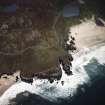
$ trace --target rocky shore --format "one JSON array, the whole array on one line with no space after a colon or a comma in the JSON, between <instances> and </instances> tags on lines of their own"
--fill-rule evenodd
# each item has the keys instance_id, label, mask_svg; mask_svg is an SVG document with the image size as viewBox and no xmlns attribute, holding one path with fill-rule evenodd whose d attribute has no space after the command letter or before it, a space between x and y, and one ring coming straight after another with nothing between
<instances>
[{"instance_id":1,"label":"rocky shore","mask_svg":"<svg viewBox=\"0 0 105 105\"><path fill-rule=\"evenodd\" d=\"M60 67L60 63L63 67L63 69L67 75L72 75L72 71L69 69L72 67L72 63L73 59L72 54L68 54L64 56L60 56L58 60L58 67L47 70L45 72L41 72L30 74L32 75L26 75L28 76L24 75L24 74L21 70L20 73L17 75L11 73L5 73L1 74L1 78L8 79L9 75L11 77L14 75L14 82L16 82L21 79L21 80L25 82L30 83L32 84L33 82L33 78L36 77L40 79L48 79L50 83L54 82L55 80L59 81L61 79L62 75L62 71ZM71 40L70 40L68 45L65 41L65 45L64 45L66 50L69 51L73 52L76 48L75 47L75 41L74 43L75 39L75 38L71 36Z\"/></svg>"},{"instance_id":2,"label":"rocky shore","mask_svg":"<svg viewBox=\"0 0 105 105\"><path fill-rule=\"evenodd\" d=\"M78 48L77 49L77 51L85 47L85 46L89 48L91 46L95 46L96 42L99 45L103 43L104 41L104 37L105 27L96 25L96 24L93 18L91 20L87 20L84 22L80 24L81 25L73 26L71 29L70 27L69 38L68 42L66 39L67 44L66 42L64 46L64 47L66 51L70 50L68 48L71 48L71 44L70 44L68 43L72 43L72 45L75 47L72 49ZM61 68L60 69L59 64L62 64L64 70L67 75L72 75L73 73L70 69L72 66L73 57L72 56L72 51L74 50L70 51L71 53L71 54L59 57L58 62L58 66L56 66L56 69L49 70L49 72L45 72L44 74L44 72L36 74L33 74L32 77L28 75L29 76L23 75L25 74L21 75L21 74L13 76L12 73L7 74L5 73L1 75L0 84L1 84L0 87L1 95L5 90L5 88L7 88L14 83L17 82L17 76L19 80L21 76L22 81L30 83L34 82L33 81L33 77L35 76L41 79L50 79L48 80L52 83L55 80L59 81L59 79L60 79L62 75ZM91 38L86 35L86 33L90 35L91 37ZM93 37L97 37L97 39L96 40L92 41L95 38ZM78 32L77 30L77 26L78 26ZM11 80L10 77L13 77ZM89 31L90 33L90 34L88 33ZM75 36L76 38L76 39L74 38ZM98 40L99 39L100 37L100 40ZM76 41L76 46L75 44ZM78 34L75 34L76 33ZM86 40L87 39L89 40ZM90 42L92 43L89 43Z\"/></svg>"},{"instance_id":3,"label":"rocky shore","mask_svg":"<svg viewBox=\"0 0 105 105\"><path fill-rule=\"evenodd\" d=\"M65 61L69 62L69 58L68 58L64 56L68 56L67 50L76 50L71 46L74 45L74 38L70 43L70 45L66 44L66 41L64 41L64 37L68 37L66 32L64 35L65 28L63 27L56 26L57 24L62 24L63 20L62 19L62 16L59 15L59 9L64 7L65 3L66 4L70 2L68 0L64 2L63 0L62 1L62 3L60 0L56 1L50 1L44 2L47 0L43 0L43 2L36 1L34 2L33 0L33 5L31 6L26 3L23 5L21 1L21 3L13 2L18 8L15 9L17 10L12 12L8 11L9 13L3 11L7 8L12 8L11 6L11 2L7 5L6 6L5 1L2 6L3 10L0 11L1 12L0 17L0 68L0 73L1 77L4 74L11 75L18 70L20 70L21 77L24 81L25 79L23 78L31 78L35 76L39 78L47 78L52 81L54 77L58 79L57 80L61 77L61 71L59 65L60 64L62 63L67 74L71 74L72 73L68 72L70 68L68 65L72 63L67 63L63 62L64 59L68 59ZM55 30L60 30L58 31L64 30L62 34L60 33L62 32L58 32ZM57 23L58 18L61 18L61 20ZM57 5L60 4L59 6Z\"/></svg>"},{"instance_id":4,"label":"rocky shore","mask_svg":"<svg viewBox=\"0 0 105 105\"><path fill-rule=\"evenodd\" d=\"M63 69L67 75L73 75L72 71L70 70L72 66L72 63L73 59L72 54L67 54L67 55L59 57L58 62L59 60L58 67L50 69L51 70L46 70L45 72L33 73L33 75L32 75L28 77L29 76L24 76L24 74L22 75L21 73L20 76L21 80L25 82L30 83L32 84L34 76L35 77L36 77L40 79L48 79L50 83L54 82L54 80L60 81L59 80L61 79L62 75L62 71L60 67L60 63L62 65ZM70 40L68 45L65 41L66 44L64 45L66 50L69 51L73 52L74 51L76 50L75 44L74 40L75 42L75 38L71 36L71 40Z\"/></svg>"}]
</instances>

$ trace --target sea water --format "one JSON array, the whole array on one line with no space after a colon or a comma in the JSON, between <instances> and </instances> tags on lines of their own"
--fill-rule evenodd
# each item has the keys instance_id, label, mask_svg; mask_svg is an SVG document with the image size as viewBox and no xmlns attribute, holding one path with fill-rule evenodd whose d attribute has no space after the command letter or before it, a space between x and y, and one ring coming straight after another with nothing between
<instances>
[{"instance_id":1,"label":"sea water","mask_svg":"<svg viewBox=\"0 0 105 105\"><path fill-rule=\"evenodd\" d=\"M62 69L62 77L60 81L55 81L52 84L47 81L49 80L42 80L35 78L34 77L34 81L32 85L21 81L13 85L7 90L4 93L0 98L0 105L78 105L101 105L103 104L98 104L98 102L100 103L104 100L97 99L101 96L99 95L104 95L104 91L103 87L105 88L105 46L103 45L99 46L98 46L90 48L84 48L82 49L78 52L74 54L73 55L74 59L72 63L72 69L73 75L69 76L68 77ZM61 81L64 81L64 83L62 86ZM62 65L60 65L61 69L62 67ZM98 91L99 97L97 94ZM92 102L93 100L93 104Z\"/></svg>"}]
</instances>

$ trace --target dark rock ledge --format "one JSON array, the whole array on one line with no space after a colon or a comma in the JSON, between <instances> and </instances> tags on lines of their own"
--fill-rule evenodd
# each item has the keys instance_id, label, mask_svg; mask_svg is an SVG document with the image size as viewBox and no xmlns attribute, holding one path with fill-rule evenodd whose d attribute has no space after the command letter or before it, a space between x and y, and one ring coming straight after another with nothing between
<instances>
[{"instance_id":1,"label":"dark rock ledge","mask_svg":"<svg viewBox=\"0 0 105 105\"><path fill-rule=\"evenodd\" d=\"M20 5L14 2L18 7L17 11L14 13L10 15L8 14L4 14L0 15L1 19L0 20L0 34L0 75L4 75L2 73L6 74L11 75L18 70L20 70L20 76L15 78L17 82L19 78L20 77L22 81L29 83L33 83L33 77L36 77L42 79L48 79L51 83L55 80L60 80L62 76L62 69L58 66L62 63L63 69L67 75L71 75L73 74L71 70L73 58L71 54L67 54L67 53L69 49L72 53L76 49L74 41L76 40L72 36L68 45L64 39L67 35L67 33L65 36L66 29L66 25L64 28L62 24L65 24L63 18L58 16L56 16L58 12L57 10L61 9L67 4L71 1L69 0L59 0L53 1L55 0L48 0L45 2L46 0L44 0L40 2L39 0L35 0L33 4L33 6ZM53 24L55 28L52 27ZM34 0L32 0L29 2L34 1Z\"/></svg>"},{"instance_id":2,"label":"dark rock ledge","mask_svg":"<svg viewBox=\"0 0 105 105\"><path fill-rule=\"evenodd\" d=\"M62 71L59 65L62 64L63 68L63 69L68 76L73 75L72 71L70 70L72 66L72 63L73 59L72 54L70 54L63 56L59 57L59 60L58 67L54 68L53 67L51 71L51 69L45 72L36 73L30 76L31 77L26 77L20 73L20 77L22 81L29 83L33 84L31 83L33 83L33 78L36 77L40 79L48 79L50 83L52 83L56 80L59 81L61 79L62 75ZM64 45L66 50L68 51L69 50L72 52L76 50L75 43L75 38L71 36L71 40L70 40L68 45L67 43Z\"/></svg>"},{"instance_id":3,"label":"dark rock ledge","mask_svg":"<svg viewBox=\"0 0 105 105\"><path fill-rule=\"evenodd\" d=\"M72 71L70 70L72 66L72 63L73 59L72 54L68 54L64 56L60 56L58 60L58 64L56 65L59 65L55 67L48 70L44 72L41 72L29 75L27 76L23 74L25 73L20 72L20 76L19 76L16 76L16 83L19 79L19 77L20 77L21 80L27 83L31 83L32 85L33 81L33 78L36 77L40 79L48 79L50 83L53 83L55 80L58 81L61 79L62 75L62 71L60 67L60 63L61 65L62 63L63 69L68 76L73 75ZM68 45L65 41L64 49L68 51L69 49L72 53L75 49L76 51L75 42L75 38L71 36L71 40L70 40ZM0 75L0 79L4 74L10 75L13 75L13 72L9 72L7 73L3 73ZM64 82L63 80L62 83Z\"/></svg>"}]
</instances>

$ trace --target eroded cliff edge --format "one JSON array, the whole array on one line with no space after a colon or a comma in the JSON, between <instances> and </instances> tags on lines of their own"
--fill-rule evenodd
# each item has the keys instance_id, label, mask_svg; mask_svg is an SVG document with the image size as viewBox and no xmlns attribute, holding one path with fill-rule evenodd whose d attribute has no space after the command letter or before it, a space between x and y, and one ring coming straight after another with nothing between
<instances>
[{"instance_id":1,"label":"eroded cliff edge","mask_svg":"<svg viewBox=\"0 0 105 105\"><path fill-rule=\"evenodd\" d=\"M14 12L8 13L8 11L4 12L5 11L1 11L0 16L0 75L5 74L11 75L12 74L18 70L20 71L20 76L22 80L27 81L26 78L33 78L31 77L36 76L39 78L46 78L52 81L53 78L60 79L60 78L62 74L59 65L61 62L64 66L65 72L69 74L71 74L69 64L71 64L70 58L73 56L69 55L68 54L67 50L75 50L75 47L74 49L70 46L72 45L67 45L66 41L68 40L67 27L64 26L65 21L59 10L59 9L63 9L62 8L65 4L70 3L69 0L64 1L64 0L61 1L59 0L54 1L48 0L39 1L35 0L37 1L32 1L29 3L19 2L15 1L11 1L7 4L6 5L4 1L2 5L4 9L13 4L15 4L16 8L15 7L16 11ZM73 39L70 43L73 45L75 44Z\"/></svg>"}]
</instances>

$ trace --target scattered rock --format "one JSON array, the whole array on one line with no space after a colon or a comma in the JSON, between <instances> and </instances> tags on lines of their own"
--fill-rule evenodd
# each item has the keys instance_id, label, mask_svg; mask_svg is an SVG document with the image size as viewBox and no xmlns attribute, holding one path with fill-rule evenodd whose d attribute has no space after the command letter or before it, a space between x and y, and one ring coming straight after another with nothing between
<instances>
[{"instance_id":1,"label":"scattered rock","mask_svg":"<svg viewBox=\"0 0 105 105\"><path fill-rule=\"evenodd\" d=\"M32 84L33 82L33 77L28 78L26 77L22 77L24 76L20 75L21 80L27 83L28 83Z\"/></svg>"},{"instance_id":2,"label":"scattered rock","mask_svg":"<svg viewBox=\"0 0 105 105\"><path fill-rule=\"evenodd\" d=\"M49 79L50 83L53 83L55 81L53 80L55 79L51 78Z\"/></svg>"},{"instance_id":3,"label":"scattered rock","mask_svg":"<svg viewBox=\"0 0 105 105\"><path fill-rule=\"evenodd\" d=\"M59 63L62 64L63 63L63 59L60 57L59 58Z\"/></svg>"},{"instance_id":4,"label":"scattered rock","mask_svg":"<svg viewBox=\"0 0 105 105\"><path fill-rule=\"evenodd\" d=\"M18 78L20 77L16 76L16 82L20 79Z\"/></svg>"},{"instance_id":5,"label":"scattered rock","mask_svg":"<svg viewBox=\"0 0 105 105\"><path fill-rule=\"evenodd\" d=\"M64 81L61 81L62 87L64 85Z\"/></svg>"},{"instance_id":6,"label":"scattered rock","mask_svg":"<svg viewBox=\"0 0 105 105\"><path fill-rule=\"evenodd\" d=\"M67 50L69 50L73 52L75 49L76 51L76 47L72 45L67 45L66 48L67 46Z\"/></svg>"},{"instance_id":7,"label":"scattered rock","mask_svg":"<svg viewBox=\"0 0 105 105\"><path fill-rule=\"evenodd\" d=\"M85 1L83 0L79 0L77 1L81 4L85 4Z\"/></svg>"},{"instance_id":8,"label":"scattered rock","mask_svg":"<svg viewBox=\"0 0 105 105\"><path fill-rule=\"evenodd\" d=\"M68 57L69 61L73 61L73 58L71 54L69 54Z\"/></svg>"},{"instance_id":9,"label":"scattered rock","mask_svg":"<svg viewBox=\"0 0 105 105\"><path fill-rule=\"evenodd\" d=\"M67 43L65 43L64 47L68 52L68 50L72 51L72 52L76 50L75 41L74 43L75 39L72 35L70 38L72 39Z\"/></svg>"},{"instance_id":10,"label":"scattered rock","mask_svg":"<svg viewBox=\"0 0 105 105\"><path fill-rule=\"evenodd\" d=\"M96 25L104 27L105 25L102 20L103 19L95 18L95 21Z\"/></svg>"},{"instance_id":11,"label":"scattered rock","mask_svg":"<svg viewBox=\"0 0 105 105\"><path fill-rule=\"evenodd\" d=\"M3 78L8 79L8 77L7 76L3 76Z\"/></svg>"},{"instance_id":12,"label":"scattered rock","mask_svg":"<svg viewBox=\"0 0 105 105\"><path fill-rule=\"evenodd\" d=\"M71 40L74 41L75 41L75 37L71 36ZM76 34L77 34L77 33L76 32Z\"/></svg>"},{"instance_id":13,"label":"scattered rock","mask_svg":"<svg viewBox=\"0 0 105 105\"><path fill-rule=\"evenodd\" d=\"M72 39L70 42L71 45L75 45L74 41Z\"/></svg>"}]
</instances>

